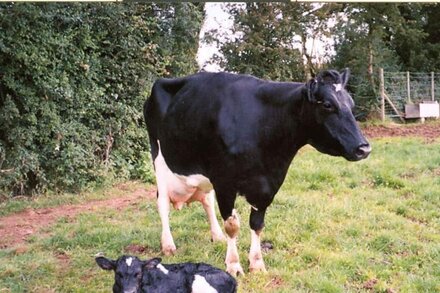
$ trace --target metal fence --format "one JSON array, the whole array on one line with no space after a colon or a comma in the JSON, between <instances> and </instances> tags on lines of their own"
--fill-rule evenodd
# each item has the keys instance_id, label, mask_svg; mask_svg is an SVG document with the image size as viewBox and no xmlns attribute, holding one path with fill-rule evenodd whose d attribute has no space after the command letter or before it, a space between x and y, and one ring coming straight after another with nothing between
<instances>
[{"instance_id":1,"label":"metal fence","mask_svg":"<svg viewBox=\"0 0 440 293\"><path fill-rule=\"evenodd\" d=\"M381 94L382 120L386 117L393 118L399 118L403 120L405 116L405 104L416 104L428 101L435 101L440 102L440 73L429 72L425 73L421 72L384 72L381 68L379 73L381 82L381 86L380 90Z\"/></svg>"}]
</instances>

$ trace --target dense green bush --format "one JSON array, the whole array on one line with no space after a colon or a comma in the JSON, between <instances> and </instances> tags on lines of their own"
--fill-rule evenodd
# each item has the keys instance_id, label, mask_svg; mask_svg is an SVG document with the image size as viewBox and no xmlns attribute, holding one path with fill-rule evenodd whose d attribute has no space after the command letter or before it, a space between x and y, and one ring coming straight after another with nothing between
<instances>
[{"instance_id":1,"label":"dense green bush","mask_svg":"<svg viewBox=\"0 0 440 293\"><path fill-rule=\"evenodd\" d=\"M8 195L27 194L49 190L79 190L92 184L101 183L114 178L136 178L149 174L144 167L148 142L142 115L142 107L153 81L159 76L187 74L196 70L195 57L202 13L201 7L190 3L178 4L145 4L77 3L71 4L9 3L0 6L0 191Z\"/></svg>"}]
</instances>

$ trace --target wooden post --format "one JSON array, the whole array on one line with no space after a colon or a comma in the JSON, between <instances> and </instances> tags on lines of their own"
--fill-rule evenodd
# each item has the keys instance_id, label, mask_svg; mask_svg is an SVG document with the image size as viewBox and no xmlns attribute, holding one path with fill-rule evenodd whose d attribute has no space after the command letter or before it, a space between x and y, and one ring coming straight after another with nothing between
<instances>
[{"instance_id":1,"label":"wooden post","mask_svg":"<svg viewBox=\"0 0 440 293\"><path fill-rule=\"evenodd\" d=\"M385 120L385 96L384 91L385 93L384 86L384 73L383 68L379 68L380 82L380 87L381 105L381 119L383 123Z\"/></svg>"},{"instance_id":2,"label":"wooden post","mask_svg":"<svg viewBox=\"0 0 440 293\"><path fill-rule=\"evenodd\" d=\"M431 72L431 99L434 103L435 99L435 95L434 91L435 87L434 82L434 72Z\"/></svg>"},{"instance_id":3,"label":"wooden post","mask_svg":"<svg viewBox=\"0 0 440 293\"><path fill-rule=\"evenodd\" d=\"M408 102L410 105L411 101L410 86L410 72L408 71L406 72L407 78L407 96Z\"/></svg>"},{"instance_id":4,"label":"wooden post","mask_svg":"<svg viewBox=\"0 0 440 293\"><path fill-rule=\"evenodd\" d=\"M405 121L402 117L402 114L400 112L393 103L391 99L388 97L386 93L384 93L384 96L386 100L393 110L402 122L406 122Z\"/></svg>"}]
</instances>

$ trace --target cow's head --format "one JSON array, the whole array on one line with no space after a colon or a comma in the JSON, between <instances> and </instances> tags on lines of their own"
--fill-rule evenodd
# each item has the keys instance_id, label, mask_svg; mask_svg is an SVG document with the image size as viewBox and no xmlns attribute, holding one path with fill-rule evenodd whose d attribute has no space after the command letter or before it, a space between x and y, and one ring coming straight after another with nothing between
<instances>
[{"instance_id":1,"label":"cow's head","mask_svg":"<svg viewBox=\"0 0 440 293\"><path fill-rule=\"evenodd\" d=\"M327 70L320 73L316 78L307 82L304 94L307 95L304 109L305 118L310 127L309 139L309 143L321 152L331 155L338 156L342 156L350 161L355 161L363 159L367 157L371 151L370 145L360 130L352 112L354 105L353 99L345 89L349 76L349 70L347 69L340 73L334 70Z\"/></svg>"},{"instance_id":2,"label":"cow's head","mask_svg":"<svg viewBox=\"0 0 440 293\"><path fill-rule=\"evenodd\" d=\"M100 255L95 258L97 263L102 269L107 270L113 270L115 273L115 282L113 286L113 293L134 293L141 292L142 279L143 273L143 268L146 263L133 256L122 256L116 260L112 260Z\"/></svg>"}]
</instances>

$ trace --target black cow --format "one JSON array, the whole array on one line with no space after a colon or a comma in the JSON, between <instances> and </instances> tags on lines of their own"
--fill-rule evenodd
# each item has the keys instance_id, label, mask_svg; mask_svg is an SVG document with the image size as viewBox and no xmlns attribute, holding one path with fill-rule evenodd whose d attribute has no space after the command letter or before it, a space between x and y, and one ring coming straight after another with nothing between
<instances>
[{"instance_id":1,"label":"black cow","mask_svg":"<svg viewBox=\"0 0 440 293\"><path fill-rule=\"evenodd\" d=\"M304 83L266 81L251 76L226 73L200 73L178 79L161 79L155 82L151 95L144 105L144 112L151 145L151 153L154 160L158 189L158 205L163 225L162 248L165 253L174 252L175 248L168 225L168 202L202 200L214 188L227 235L228 246L226 258L227 271L232 274L243 273L239 260L236 245L236 239L239 229L239 219L233 207L237 194L243 195L251 206L250 222L252 241L249 257L251 271L265 270L260 247L260 235L264 225L265 212L284 180L289 166L297 151L308 143L324 154L343 157L350 161L356 161L366 158L372 149L361 132L352 112L354 102L345 88L349 77L348 69L340 73L334 70L327 70L320 73L317 78Z\"/></svg>"},{"instance_id":2,"label":"black cow","mask_svg":"<svg viewBox=\"0 0 440 293\"><path fill-rule=\"evenodd\" d=\"M170 292L177 293L214 293L218 292L225 293L233 293L237 291L237 282L231 275L219 269L204 263L195 263L161 264L161 258L155 258L145 261L141 261L138 257L124 255L115 260L108 259L101 255L95 258L97 263L102 269L115 271L115 281L113 288L113 293L135 293L139 292L152 293L166 293Z\"/></svg>"}]
</instances>

